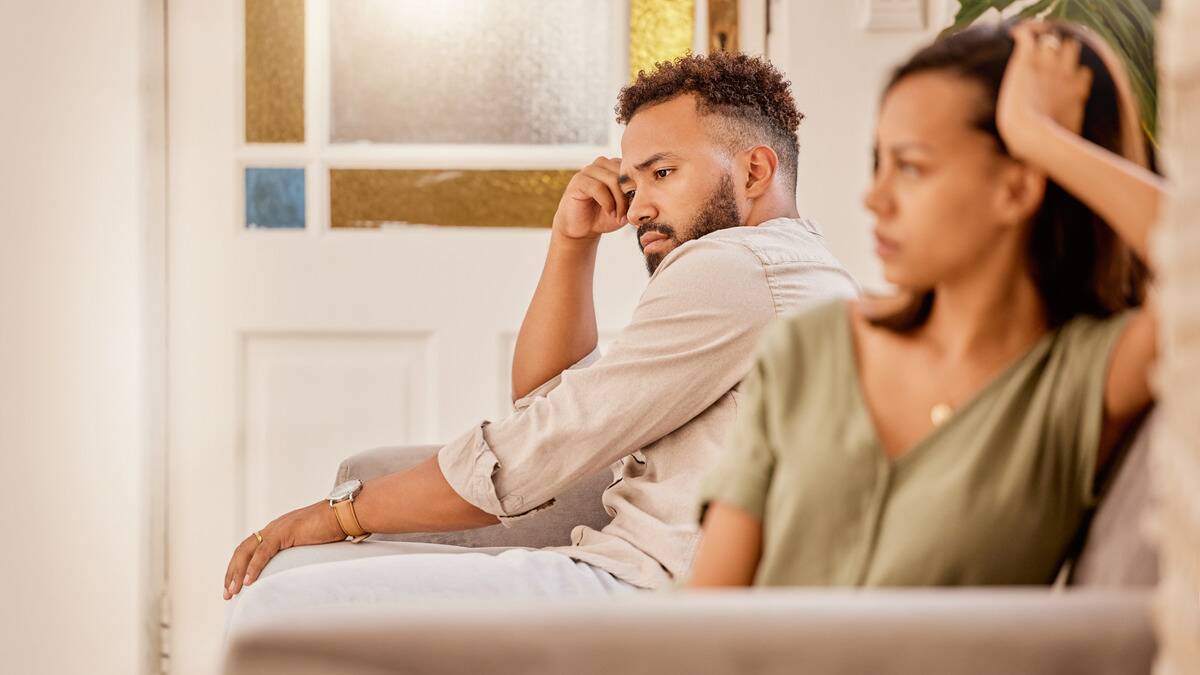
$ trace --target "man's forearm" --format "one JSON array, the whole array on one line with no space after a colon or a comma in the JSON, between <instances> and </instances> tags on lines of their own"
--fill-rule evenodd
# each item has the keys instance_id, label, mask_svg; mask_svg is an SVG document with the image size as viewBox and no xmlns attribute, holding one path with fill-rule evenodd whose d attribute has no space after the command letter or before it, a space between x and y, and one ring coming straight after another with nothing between
<instances>
[{"instance_id":1,"label":"man's forearm","mask_svg":"<svg viewBox=\"0 0 1200 675\"><path fill-rule=\"evenodd\" d=\"M465 500L453 489L445 478L435 456L409 469L367 481L354 502L356 518L366 531L374 533L398 533L453 531L488 526L499 522L495 516L479 509Z\"/></svg>"},{"instance_id":2,"label":"man's forearm","mask_svg":"<svg viewBox=\"0 0 1200 675\"><path fill-rule=\"evenodd\" d=\"M595 348L598 340L593 298L593 278L599 238L571 239L554 231L541 277L520 329L513 357L512 378L512 400L520 398L580 360Z\"/></svg>"}]
</instances>

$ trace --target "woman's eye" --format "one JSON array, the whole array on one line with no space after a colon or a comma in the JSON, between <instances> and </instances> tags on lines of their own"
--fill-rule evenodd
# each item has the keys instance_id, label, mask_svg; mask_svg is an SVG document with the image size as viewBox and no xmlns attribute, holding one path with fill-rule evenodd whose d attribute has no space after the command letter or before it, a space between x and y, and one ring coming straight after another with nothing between
<instances>
[{"instance_id":1,"label":"woman's eye","mask_svg":"<svg viewBox=\"0 0 1200 675\"><path fill-rule=\"evenodd\" d=\"M922 172L921 168L918 166L909 162L897 161L896 166L897 170L902 173L909 176L920 176Z\"/></svg>"},{"instance_id":2,"label":"woman's eye","mask_svg":"<svg viewBox=\"0 0 1200 675\"><path fill-rule=\"evenodd\" d=\"M673 172L673 169L667 168L660 168L655 171L656 177L660 179L665 178Z\"/></svg>"},{"instance_id":3,"label":"woman's eye","mask_svg":"<svg viewBox=\"0 0 1200 675\"><path fill-rule=\"evenodd\" d=\"M625 198L628 200L632 200L634 197L636 190L629 190L624 193Z\"/></svg>"}]
</instances>

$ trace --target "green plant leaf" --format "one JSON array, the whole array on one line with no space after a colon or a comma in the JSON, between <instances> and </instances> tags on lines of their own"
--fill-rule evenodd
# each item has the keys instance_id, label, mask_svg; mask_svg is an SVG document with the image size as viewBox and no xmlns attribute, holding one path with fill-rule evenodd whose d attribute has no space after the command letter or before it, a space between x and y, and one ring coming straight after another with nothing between
<instances>
[{"instance_id":1,"label":"green plant leaf","mask_svg":"<svg viewBox=\"0 0 1200 675\"><path fill-rule=\"evenodd\" d=\"M1023 19L1038 17L1067 20L1087 27L1112 46L1125 64L1138 105L1143 128L1152 142L1155 142L1157 115L1157 72L1155 62L1154 9L1160 5L1154 0L1038 0L1020 10L1016 18ZM969 26L991 9L1005 10L1016 0L959 0L959 7L952 25L944 31L943 35L955 33Z\"/></svg>"},{"instance_id":2,"label":"green plant leaf","mask_svg":"<svg viewBox=\"0 0 1200 675\"><path fill-rule=\"evenodd\" d=\"M1011 5L1017 0L960 0L958 10L954 18L952 25L943 31L942 36L958 32L970 25L990 9L995 9L1002 11Z\"/></svg>"},{"instance_id":3,"label":"green plant leaf","mask_svg":"<svg viewBox=\"0 0 1200 675\"><path fill-rule=\"evenodd\" d=\"M1038 17L1050 7L1056 0L1040 0L1028 6L1020 11L1017 16L1018 19L1028 19Z\"/></svg>"},{"instance_id":4,"label":"green plant leaf","mask_svg":"<svg viewBox=\"0 0 1200 675\"><path fill-rule=\"evenodd\" d=\"M1099 2L1084 0L1062 0L1063 18L1090 28L1111 46L1124 62L1139 109L1142 126L1151 131L1150 135L1153 140L1157 117L1157 95L1156 69L1154 61L1153 17L1141 2ZM1138 13L1134 6L1140 6L1142 13Z\"/></svg>"}]
</instances>

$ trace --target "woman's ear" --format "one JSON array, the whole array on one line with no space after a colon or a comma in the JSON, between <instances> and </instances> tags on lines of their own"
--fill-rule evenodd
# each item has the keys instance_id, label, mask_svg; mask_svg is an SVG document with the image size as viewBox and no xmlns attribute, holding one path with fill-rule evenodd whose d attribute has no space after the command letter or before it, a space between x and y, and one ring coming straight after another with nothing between
<instances>
[{"instance_id":1,"label":"woman's ear","mask_svg":"<svg viewBox=\"0 0 1200 675\"><path fill-rule=\"evenodd\" d=\"M760 197L768 191L778 169L778 156L772 148L760 144L750 150L747 159L747 170L745 190L747 198L752 199Z\"/></svg>"},{"instance_id":2,"label":"woman's ear","mask_svg":"<svg viewBox=\"0 0 1200 675\"><path fill-rule=\"evenodd\" d=\"M1000 188L997 196L999 219L1004 225L1018 226L1030 220L1037 212L1041 206L1045 196L1047 179L1043 172L1013 160L1000 174Z\"/></svg>"}]
</instances>

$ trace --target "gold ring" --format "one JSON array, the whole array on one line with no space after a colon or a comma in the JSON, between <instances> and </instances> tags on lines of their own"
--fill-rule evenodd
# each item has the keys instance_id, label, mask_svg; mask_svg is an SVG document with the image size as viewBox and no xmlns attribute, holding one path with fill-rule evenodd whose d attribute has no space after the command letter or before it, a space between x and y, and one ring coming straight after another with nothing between
<instances>
[{"instance_id":1,"label":"gold ring","mask_svg":"<svg viewBox=\"0 0 1200 675\"><path fill-rule=\"evenodd\" d=\"M1043 33L1039 39L1039 44L1044 47L1053 51L1058 50L1062 45L1062 38L1058 35L1054 33Z\"/></svg>"},{"instance_id":2,"label":"gold ring","mask_svg":"<svg viewBox=\"0 0 1200 675\"><path fill-rule=\"evenodd\" d=\"M256 538L259 544L263 543L263 538L261 534L257 531L256 531L254 532L253 533L254 537Z\"/></svg>"}]
</instances>

